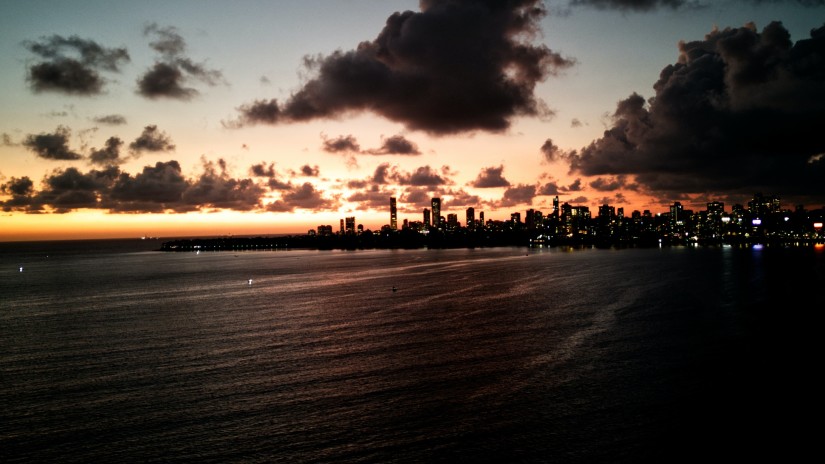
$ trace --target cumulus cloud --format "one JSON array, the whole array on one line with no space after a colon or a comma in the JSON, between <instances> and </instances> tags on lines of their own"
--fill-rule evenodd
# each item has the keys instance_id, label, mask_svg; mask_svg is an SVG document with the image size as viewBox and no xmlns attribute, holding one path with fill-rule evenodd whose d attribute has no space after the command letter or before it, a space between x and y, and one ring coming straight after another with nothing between
<instances>
[{"instance_id":1,"label":"cumulus cloud","mask_svg":"<svg viewBox=\"0 0 825 464\"><path fill-rule=\"evenodd\" d=\"M111 115L106 115L94 117L92 120L97 123L102 124L115 126L119 125L123 125L127 123L126 119L124 116L116 114L109 114Z\"/></svg>"},{"instance_id":2,"label":"cumulus cloud","mask_svg":"<svg viewBox=\"0 0 825 464\"><path fill-rule=\"evenodd\" d=\"M815 157L825 152L825 139L820 134L825 110L825 26L811 31L811 38L792 43L789 33L779 22L772 22L759 33L752 23L739 28L715 29L702 40L679 43L679 61L664 68L654 86L656 95L648 101L636 93L618 103L612 118L612 127L571 159L571 170L588 176L611 175L632 175L640 186L658 193L688 193L751 194L756 190L818 202L825 201L825 160Z\"/></svg>"},{"instance_id":3,"label":"cumulus cloud","mask_svg":"<svg viewBox=\"0 0 825 464\"><path fill-rule=\"evenodd\" d=\"M172 142L170 137L164 132L159 130L156 125L144 126L144 129L140 136L135 139L129 146L130 150L137 155L144 152L163 152L175 150L175 146Z\"/></svg>"},{"instance_id":4,"label":"cumulus cloud","mask_svg":"<svg viewBox=\"0 0 825 464\"><path fill-rule=\"evenodd\" d=\"M106 141L104 147L98 150L93 150L89 156L89 161L94 164L103 165L108 165L119 164L126 160L120 158L120 149L124 142L120 138L113 136Z\"/></svg>"},{"instance_id":5,"label":"cumulus cloud","mask_svg":"<svg viewBox=\"0 0 825 464\"><path fill-rule=\"evenodd\" d=\"M503 177L503 165L500 166L483 168L474 181L470 185L476 188L487 188L508 187L512 184Z\"/></svg>"},{"instance_id":6,"label":"cumulus cloud","mask_svg":"<svg viewBox=\"0 0 825 464\"><path fill-rule=\"evenodd\" d=\"M552 140L548 138L541 147L540 150L544 156L546 161L551 162L561 159L566 155L559 147L554 144Z\"/></svg>"},{"instance_id":7,"label":"cumulus cloud","mask_svg":"<svg viewBox=\"0 0 825 464\"><path fill-rule=\"evenodd\" d=\"M34 92L49 91L77 95L92 95L102 93L106 80L100 75L100 71L119 72L120 66L130 60L128 52L125 48L106 48L91 40L81 38L75 35L68 37L54 35L50 37L44 37L37 41L28 41L23 44L28 50L41 58L28 67L27 81Z\"/></svg>"},{"instance_id":8,"label":"cumulus cloud","mask_svg":"<svg viewBox=\"0 0 825 464\"><path fill-rule=\"evenodd\" d=\"M186 48L186 42L174 26L161 27L154 23L145 26L144 35L154 37L149 46L159 53L160 57L138 80L138 94L151 99L166 98L185 100L191 99L199 94L198 90L189 86L194 80L212 86L224 83L223 74L219 70L209 69L204 63L197 63L185 56Z\"/></svg>"},{"instance_id":9,"label":"cumulus cloud","mask_svg":"<svg viewBox=\"0 0 825 464\"><path fill-rule=\"evenodd\" d=\"M391 15L375 40L362 42L353 50L335 52L327 56L307 57L304 64L312 77L285 101L261 100L241 106L239 119L228 125L241 125L261 123L276 124L336 117L346 113L368 111L403 124L408 128L436 134L448 134L479 130L497 132L508 129L514 116L548 116L550 110L533 94L536 84L573 65L575 60L565 57L543 45L531 43L546 11L539 0L510 0L498 2L483 2L464 0L425 0L420 2L421 12L407 11Z\"/></svg>"},{"instance_id":10,"label":"cumulus cloud","mask_svg":"<svg viewBox=\"0 0 825 464\"><path fill-rule=\"evenodd\" d=\"M68 145L71 132L66 126L58 126L54 133L29 134L22 144L41 158L53 160L77 160L82 158L82 155L70 149Z\"/></svg>"},{"instance_id":11,"label":"cumulus cloud","mask_svg":"<svg viewBox=\"0 0 825 464\"><path fill-rule=\"evenodd\" d=\"M558 195L563 192L555 181L550 181L541 186L537 192L537 195Z\"/></svg>"}]
</instances>

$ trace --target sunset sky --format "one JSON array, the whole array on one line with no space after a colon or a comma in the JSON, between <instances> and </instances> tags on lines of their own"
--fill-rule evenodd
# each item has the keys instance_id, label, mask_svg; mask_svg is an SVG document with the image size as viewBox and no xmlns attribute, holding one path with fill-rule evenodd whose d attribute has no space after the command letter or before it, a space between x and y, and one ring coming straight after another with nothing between
<instances>
[{"instance_id":1,"label":"sunset sky","mask_svg":"<svg viewBox=\"0 0 825 464\"><path fill-rule=\"evenodd\" d=\"M675 200L697 210L713 200L744 204L756 192L781 196L783 207L822 208L825 196L825 0L639 0L477 1L461 0L139 1L0 1L0 241L75 238L302 233L349 216L373 231L389 222L389 196L398 198L399 219L420 220L432 197L442 197L442 214L457 213L462 223L467 206L485 212L486 219L503 219L529 208L549 211L555 194L563 202L595 208L605 203L631 210L665 211Z\"/></svg>"}]
</instances>

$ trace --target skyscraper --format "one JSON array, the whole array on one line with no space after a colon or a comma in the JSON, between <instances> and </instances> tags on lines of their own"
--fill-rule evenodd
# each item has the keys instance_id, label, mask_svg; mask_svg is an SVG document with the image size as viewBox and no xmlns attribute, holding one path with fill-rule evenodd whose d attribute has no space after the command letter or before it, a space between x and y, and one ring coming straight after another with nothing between
<instances>
[{"instance_id":1,"label":"skyscraper","mask_svg":"<svg viewBox=\"0 0 825 464\"><path fill-rule=\"evenodd\" d=\"M397 230L397 211L396 198L391 196L390 201L390 226L392 230Z\"/></svg>"},{"instance_id":2,"label":"skyscraper","mask_svg":"<svg viewBox=\"0 0 825 464\"><path fill-rule=\"evenodd\" d=\"M466 209L466 227L469 229L473 229L475 226L475 211L473 207L470 207Z\"/></svg>"},{"instance_id":3,"label":"skyscraper","mask_svg":"<svg viewBox=\"0 0 825 464\"><path fill-rule=\"evenodd\" d=\"M431 224L431 213L429 209L425 208L423 210L423 221L425 226L429 227Z\"/></svg>"},{"instance_id":4,"label":"skyscraper","mask_svg":"<svg viewBox=\"0 0 825 464\"><path fill-rule=\"evenodd\" d=\"M433 226L437 228L441 227L440 219L441 217L441 198L436 197L432 199L431 203L432 211L432 216Z\"/></svg>"},{"instance_id":5,"label":"skyscraper","mask_svg":"<svg viewBox=\"0 0 825 464\"><path fill-rule=\"evenodd\" d=\"M345 219L346 229L346 233L349 234L354 234L356 229L354 228L356 227L355 222L355 217L346 217Z\"/></svg>"}]
</instances>

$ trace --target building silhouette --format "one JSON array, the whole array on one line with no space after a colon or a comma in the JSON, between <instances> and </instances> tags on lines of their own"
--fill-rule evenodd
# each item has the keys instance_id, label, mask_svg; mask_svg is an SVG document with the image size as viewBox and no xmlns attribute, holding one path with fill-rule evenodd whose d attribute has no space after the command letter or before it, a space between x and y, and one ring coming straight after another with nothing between
<instances>
[{"instance_id":1,"label":"building silhouette","mask_svg":"<svg viewBox=\"0 0 825 464\"><path fill-rule=\"evenodd\" d=\"M397 206L395 197L390 197L390 227L393 231L398 229L397 224Z\"/></svg>"},{"instance_id":2,"label":"building silhouette","mask_svg":"<svg viewBox=\"0 0 825 464\"><path fill-rule=\"evenodd\" d=\"M431 200L432 213L433 227L438 228L442 228L441 217L441 198L436 197Z\"/></svg>"}]
</instances>

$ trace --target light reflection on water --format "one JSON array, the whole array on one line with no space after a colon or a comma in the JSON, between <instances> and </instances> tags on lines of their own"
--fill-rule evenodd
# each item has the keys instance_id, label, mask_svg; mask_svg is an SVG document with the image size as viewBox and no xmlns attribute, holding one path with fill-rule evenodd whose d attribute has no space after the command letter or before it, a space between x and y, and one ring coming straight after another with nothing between
<instances>
[{"instance_id":1,"label":"light reflection on water","mask_svg":"<svg viewBox=\"0 0 825 464\"><path fill-rule=\"evenodd\" d=\"M13 460L36 461L152 460L413 462L431 461L634 462L672 458L674 448L699 457L710 450L735 455L730 429L765 438L766 420L787 419L777 410L753 412L749 400L778 394L764 371L780 367L762 364L795 345L778 342L811 326L800 311L775 312L776 305L802 301L825 280L822 251L690 247L617 250L510 249L319 252L77 254L53 259L0 255L0 334L0 446ZM9 264L26 261L24 274ZM784 378L798 374L781 369Z\"/></svg>"}]
</instances>

